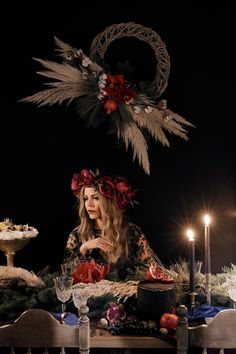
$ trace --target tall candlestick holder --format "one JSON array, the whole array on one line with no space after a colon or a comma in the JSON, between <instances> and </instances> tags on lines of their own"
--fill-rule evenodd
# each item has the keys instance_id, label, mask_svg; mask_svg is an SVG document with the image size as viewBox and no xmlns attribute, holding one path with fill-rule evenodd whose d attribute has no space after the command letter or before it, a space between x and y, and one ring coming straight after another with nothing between
<instances>
[{"instance_id":1,"label":"tall candlestick holder","mask_svg":"<svg viewBox=\"0 0 236 354\"><path fill-rule=\"evenodd\" d=\"M210 242L210 223L211 219L210 219L209 215L206 214L204 217L205 229L204 228L205 232L205 285L206 297L206 301L208 305L211 305L211 261Z\"/></svg>"},{"instance_id":2,"label":"tall candlestick holder","mask_svg":"<svg viewBox=\"0 0 236 354\"><path fill-rule=\"evenodd\" d=\"M188 229L186 233L189 241L189 285L190 291L189 296L190 294L190 304L191 308L195 306L195 299L196 295L195 288L195 237L194 232L190 229Z\"/></svg>"}]
</instances>

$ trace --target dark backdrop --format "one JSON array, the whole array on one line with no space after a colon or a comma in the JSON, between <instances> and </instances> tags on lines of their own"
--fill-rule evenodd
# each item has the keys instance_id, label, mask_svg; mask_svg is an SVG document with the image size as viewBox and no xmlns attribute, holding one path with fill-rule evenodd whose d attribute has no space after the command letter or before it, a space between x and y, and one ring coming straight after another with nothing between
<instances>
[{"instance_id":1,"label":"dark backdrop","mask_svg":"<svg viewBox=\"0 0 236 354\"><path fill-rule=\"evenodd\" d=\"M235 13L227 2L217 6L214 2L157 2L154 7L148 0L139 5L116 2L77 3L68 1L59 5L40 1L27 5L13 5L9 2L2 14L7 24L1 23L1 72L2 80L1 107L1 187L0 218L10 217L15 223L27 223L39 229L39 235L15 256L15 265L38 271L47 265L56 270L62 259L67 236L76 223L75 199L70 190L71 175L84 167L104 169L108 172L126 176L138 191L136 198L139 202L138 207L128 209L129 216L142 227L153 248L164 263L169 264L181 257L188 258L188 242L185 235L186 226L191 225L196 230L196 251L198 260L204 260L204 230L202 218L205 209L212 215L211 239L212 271L217 272L225 265L236 262L235 252L236 224L236 198L234 122L235 86L234 82L235 62L233 55L235 40L233 32ZM172 147L166 149L158 143L150 142L149 151L151 174L147 175L133 158L132 152L116 146L116 136L107 134L103 129L86 129L75 114L73 104L68 107L37 108L33 105L21 103L17 100L41 89L44 81L35 73L41 68L31 57L55 59L53 35L87 53L95 36L111 24L131 21L139 23L156 31L166 44L171 62L171 71L168 86L162 97L168 99L168 107L197 126L189 129L189 143L174 136L168 136ZM109 48L107 56L118 55L132 59L138 79L153 80L155 73L155 57L150 47L142 42L123 39ZM5 264L5 257L0 253L0 264Z\"/></svg>"}]
</instances>

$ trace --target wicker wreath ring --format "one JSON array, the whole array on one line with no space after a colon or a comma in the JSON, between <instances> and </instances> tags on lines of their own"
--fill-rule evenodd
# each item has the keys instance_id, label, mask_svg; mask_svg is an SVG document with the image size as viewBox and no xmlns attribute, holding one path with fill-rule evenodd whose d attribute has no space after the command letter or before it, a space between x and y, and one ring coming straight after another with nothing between
<instances>
[{"instance_id":1,"label":"wicker wreath ring","mask_svg":"<svg viewBox=\"0 0 236 354\"><path fill-rule=\"evenodd\" d=\"M153 89L154 93L157 98L163 93L167 86L170 72L170 59L166 47L165 43L161 40L160 36L153 30L151 28L147 28L139 24L131 22L128 23L114 24L108 27L102 32L95 37L91 45L89 57L94 61L98 63L103 59L108 47L114 40L125 37L134 37L149 44L153 50L157 61L156 72L156 76L153 82Z\"/></svg>"},{"instance_id":2,"label":"wicker wreath ring","mask_svg":"<svg viewBox=\"0 0 236 354\"><path fill-rule=\"evenodd\" d=\"M45 68L37 73L52 80L47 83L48 88L26 97L20 101L34 103L40 106L47 105L60 104L65 101L75 101L78 117L86 122L87 126L98 127L108 116L111 130L116 132L118 139L124 142L126 149L130 146L133 150L133 158L137 158L139 163L148 175L150 170L146 137L142 132L146 131L152 138L169 147L169 142L163 130L165 130L188 141L187 132L184 126L193 126L190 122L167 108L165 100L159 98L167 87L170 70L170 61L166 46L156 32L139 24L128 22L130 23L113 24L95 37L91 45L89 57L85 55L81 49L77 49L55 37L57 49L63 59L62 63L34 58ZM113 75L105 70L100 64L104 62L104 56L108 47L113 41L125 37L134 37L149 44L154 51L157 62L155 79L147 89L143 87L136 90L135 85L126 81L123 75Z\"/></svg>"}]
</instances>

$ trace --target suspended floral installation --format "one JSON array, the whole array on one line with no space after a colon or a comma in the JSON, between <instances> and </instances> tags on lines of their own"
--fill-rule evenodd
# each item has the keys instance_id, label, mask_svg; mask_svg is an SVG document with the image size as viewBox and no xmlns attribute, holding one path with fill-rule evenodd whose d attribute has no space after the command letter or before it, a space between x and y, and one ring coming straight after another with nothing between
<instances>
[{"instance_id":1,"label":"suspended floral installation","mask_svg":"<svg viewBox=\"0 0 236 354\"><path fill-rule=\"evenodd\" d=\"M65 101L69 103L75 101L79 118L85 121L86 127L97 127L109 119L110 131L115 132L118 139L123 141L127 151L130 146L133 150L133 159L137 158L140 165L146 173L150 175L150 165L147 151L148 147L147 136L150 136L164 145L169 147L169 142L163 130L187 140L187 132L184 126L193 126L190 122L167 108L166 100L160 98L167 85L170 69L170 62L166 47L158 34L151 29L132 22L110 25L103 32L96 36L92 43L89 56L85 55L81 49L77 49L55 37L55 44L62 59L62 63L35 58L45 69L37 73L54 81L46 83L50 87L19 101L33 103L39 106L59 104ZM134 37L149 44L153 50L157 61L156 76L154 81L145 85L139 85L135 82L131 82L121 73L112 73L107 70L103 60L106 50L112 41L124 37Z\"/></svg>"}]
</instances>

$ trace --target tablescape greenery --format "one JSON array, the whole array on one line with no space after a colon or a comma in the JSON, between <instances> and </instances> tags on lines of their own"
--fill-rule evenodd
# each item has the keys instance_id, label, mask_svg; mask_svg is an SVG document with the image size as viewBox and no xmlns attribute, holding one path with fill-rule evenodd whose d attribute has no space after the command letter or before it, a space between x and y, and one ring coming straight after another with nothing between
<instances>
[{"instance_id":1,"label":"tablescape greenery","mask_svg":"<svg viewBox=\"0 0 236 354\"><path fill-rule=\"evenodd\" d=\"M18 318L21 313L30 308L41 308L50 311L60 312L60 305L56 296L54 287L53 278L57 276L59 272L50 273L50 267L47 267L37 274L43 281L43 285L36 287L29 286L22 279L0 280L0 325L11 322ZM89 315L90 318L99 317L103 316L104 312L109 306L110 302L130 302L132 305L139 280L143 278L143 274L136 274L135 280L128 280L124 282L116 282L111 280L103 279L99 282L99 296L88 298L88 305L90 310ZM221 272L212 276L211 280L212 286L212 306L224 306L229 308L233 308L233 300L229 297L227 281L228 277L236 276L236 265L231 263L230 267L223 266ZM189 286L188 265L185 260L180 260L165 269L174 279L176 290L176 305L181 304L189 305ZM204 286L204 274L199 271L196 274L196 305L200 305L206 303L206 296ZM69 300L67 310L76 314L77 310L72 300Z\"/></svg>"}]
</instances>

